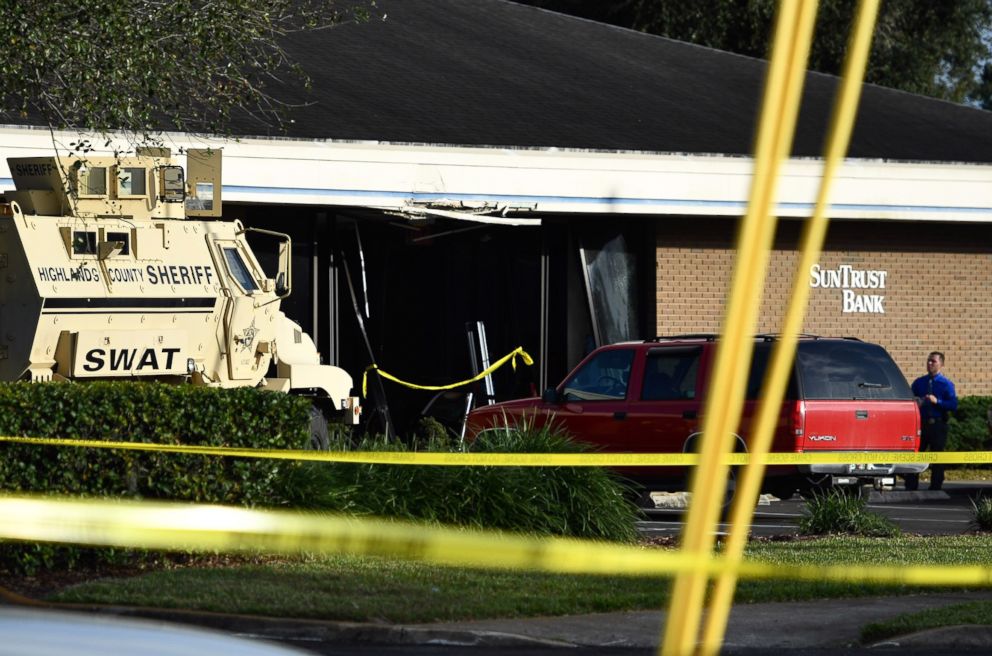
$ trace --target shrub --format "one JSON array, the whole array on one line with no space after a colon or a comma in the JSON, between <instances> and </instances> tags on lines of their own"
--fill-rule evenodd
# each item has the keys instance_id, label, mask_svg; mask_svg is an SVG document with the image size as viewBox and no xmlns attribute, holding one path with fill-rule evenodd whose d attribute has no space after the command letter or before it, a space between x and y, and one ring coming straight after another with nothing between
<instances>
[{"instance_id":1,"label":"shrub","mask_svg":"<svg viewBox=\"0 0 992 656\"><path fill-rule=\"evenodd\" d=\"M618 476L600 467L478 467L371 465L343 463L302 463L281 481L279 495L294 506L459 525L629 542L636 539L637 508L627 499L628 488ZM571 440L561 433L547 428L525 427L484 433L470 448L475 452L510 453L571 453L586 451L589 447ZM365 438L354 447L360 451L394 450L411 448L377 438ZM425 451L451 451L446 438L440 437L420 446ZM349 449L344 442L331 449Z\"/></svg>"},{"instance_id":2,"label":"shrub","mask_svg":"<svg viewBox=\"0 0 992 656\"><path fill-rule=\"evenodd\" d=\"M309 400L247 388L225 389L132 382L95 382L82 384L51 383L43 384L0 384L0 435L172 444L280 449L304 448L309 440ZM270 505L270 486L284 465L278 461L57 446L5 443L0 445L0 490L163 499L249 505Z\"/></svg>"},{"instance_id":3,"label":"shrub","mask_svg":"<svg viewBox=\"0 0 992 656\"><path fill-rule=\"evenodd\" d=\"M992 397L984 396L960 397L958 408L953 414L948 423L948 442L946 447L948 451L978 451L987 450L990 446L989 428L987 422L987 412L992 403Z\"/></svg>"},{"instance_id":4,"label":"shrub","mask_svg":"<svg viewBox=\"0 0 992 656\"><path fill-rule=\"evenodd\" d=\"M899 535L900 531L896 525L886 518L866 510L866 500L840 489L832 489L822 492L818 491L807 501L803 516L799 522L800 533L808 535L846 534L870 537L891 537Z\"/></svg>"},{"instance_id":5,"label":"shrub","mask_svg":"<svg viewBox=\"0 0 992 656\"><path fill-rule=\"evenodd\" d=\"M973 524L976 529L983 531L992 531L992 498L986 497L980 497L977 501L973 501Z\"/></svg>"},{"instance_id":6,"label":"shrub","mask_svg":"<svg viewBox=\"0 0 992 656\"><path fill-rule=\"evenodd\" d=\"M247 388L228 389L130 382L0 384L0 435L273 449L304 448L309 438L309 400ZM158 499L246 505L273 505L281 501L272 497L273 483L288 466L282 461L9 443L0 443L0 491ZM0 569L27 574L42 568L68 568L78 564L129 563L146 558L141 552L3 543L0 549Z\"/></svg>"},{"instance_id":7,"label":"shrub","mask_svg":"<svg viewBox=\"0 0 992 656\"><path fill-rule=\"evenodd\" d=\"M302 462L5 443L0 443L0 489L7 491L156 499L255 506L308 508L536 533L567 535L623 541L636 540L637 509L624 498L625 486L616 476L601 468L545 467L424 467ZM309 441L310 404L307 399L243 388L230 390L127 381L116 383L0 384L0 434L59 438L276 449L305 448ZM0 570L29 574L37 570L108 564L134 564L163 557L137 551L0 543ZM473 449L494 452L577 452L586 448L547 428L494 432L476 442ZM379 437L366 438L354 446L347 426L330 425L331 449L448 451L461 449L442 428L425 423L423 435L408 446Z\"/></svg>"}]
</instances>

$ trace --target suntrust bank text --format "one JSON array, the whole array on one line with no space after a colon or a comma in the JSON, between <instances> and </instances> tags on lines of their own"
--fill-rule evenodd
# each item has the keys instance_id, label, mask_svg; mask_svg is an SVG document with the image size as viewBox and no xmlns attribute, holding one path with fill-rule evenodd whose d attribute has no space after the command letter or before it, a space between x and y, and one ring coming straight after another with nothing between
<instances>
[{"instance_id":1,"label":"suntrust bank text","mask_svg":"<svg viewBox=\"0 0 992 656\"><path fill-rule=\"evenodd\" d=\"M834 269L824 269L817 263L810 268L810 288L840 289L842 293L842 311L846 313L885 313L883 303L886 296L879 294L861 293L861 290L880 290L886 287L887 271L857 269L850 265L841 265Z\"/></svg>"}]
</instances>

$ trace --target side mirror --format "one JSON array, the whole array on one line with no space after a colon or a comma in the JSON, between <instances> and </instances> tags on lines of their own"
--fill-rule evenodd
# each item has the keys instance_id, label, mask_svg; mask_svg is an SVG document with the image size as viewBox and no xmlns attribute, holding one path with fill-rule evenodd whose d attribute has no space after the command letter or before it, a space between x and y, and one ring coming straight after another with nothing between
<instances>
[{"instance_id":1,"label":"side mirror","mask_svg":"<svg viewBox=\"0 0 992 656\"><path fill-rule=\"evenodd\" d=\"M290 292L286 284L286 274L284 271L280 271L277 275L275 286L275 292L278 297L285 296Z\"/></svg>"},{"instance_id":2,"label":"side mirror","mask_svg":"<svg viewBox=\"0 0 992 656\"><path fill-rule=\"evenodd\" d=\"M552 387L545 389L542 395L542 400L546 403L553 405L557 405L561 403L561 397L556 389Z\"/></svg>"}]
</instances>

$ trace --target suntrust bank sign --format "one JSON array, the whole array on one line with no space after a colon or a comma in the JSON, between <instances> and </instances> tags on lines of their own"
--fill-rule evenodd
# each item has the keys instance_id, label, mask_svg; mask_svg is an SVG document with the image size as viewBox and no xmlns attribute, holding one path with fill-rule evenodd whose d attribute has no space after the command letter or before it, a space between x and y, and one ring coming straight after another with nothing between
<instances>
[{"instance_id":1,"label":"suntrust bank sign","mask_svg":"<svg viewBox=\"0 0 992 656\"><path fill-rule=\"evenodd\" d=\"M855 269L852 265L841 265L835 269L824 269L818 263L810 268L810 288L837 289L841 290L842 309L843 313L884 313L884 295L877 293L877 290L885 290L887 271Z\"/></svg>"}]
</instances>

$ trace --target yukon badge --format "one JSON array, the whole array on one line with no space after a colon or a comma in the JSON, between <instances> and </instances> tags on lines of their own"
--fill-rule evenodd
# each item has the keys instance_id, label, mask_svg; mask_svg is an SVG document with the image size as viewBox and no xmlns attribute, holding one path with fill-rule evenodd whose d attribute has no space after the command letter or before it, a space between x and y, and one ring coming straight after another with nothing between
<instances>
[{"instance_id":1,"label":"yukon badge","mask_svg":"<svg viewBox=\"0 0 992 656\"><path fill-rule=\"evenodd\" d=\"M808 439L815 442L837 441L836 436L830 435L810 435Z\"/></svg>"}]
</instances>

